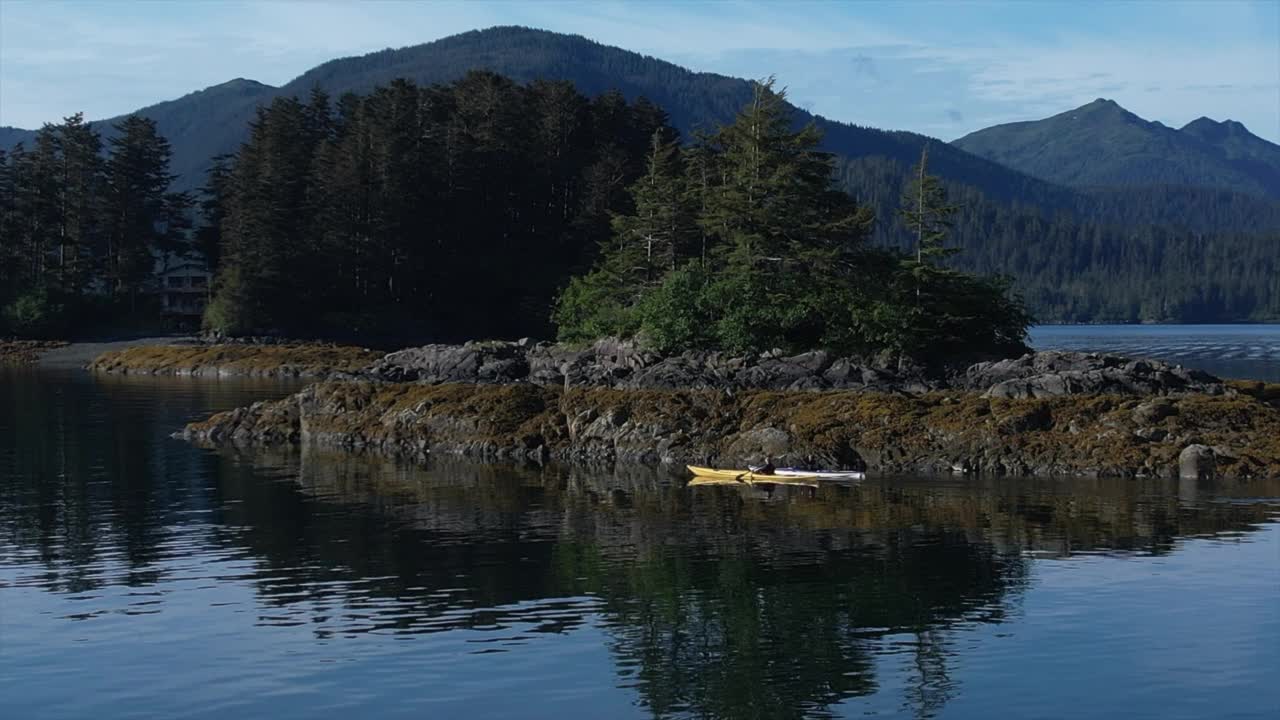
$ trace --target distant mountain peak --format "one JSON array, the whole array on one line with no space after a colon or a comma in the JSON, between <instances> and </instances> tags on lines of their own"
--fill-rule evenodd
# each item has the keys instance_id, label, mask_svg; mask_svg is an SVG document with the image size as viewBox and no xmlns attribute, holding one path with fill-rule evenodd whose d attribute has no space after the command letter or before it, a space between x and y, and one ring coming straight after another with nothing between
<instances>
[{"instance_id":1,"label":"distant mountain peak","mask_svg":"<svg viewBox=\"0 0 1280 720\"><path fill-rule=\"evenodd\" d=\"M260 88L270 88L270 86L255 80L241 77L238 77L217 85L212 86L206 89L227 88L253 87Z\"/></svg>"},{"instance_id":2,"label":"distant mountain peak","mask_svg":"<svg viewBox=\"0 0 1280 720\"><path fill-rule=\"evenodd\" d=\"M1122 106L1114 100L1105 98L1099 98L1080 107L1062 114L1062 116L1070 116L1076 119L1085 118L1106 121L1118 120L1130 122L1147 122Z\"/></svg>"},{"instance_id":3,"label":"distant mountain peak","mask_svg":"<svg viewBox=\"0 0 1280 720\"><path fill-rule=\"evenodd\" d=\"M1232 190L1262 197L1280 198L1280 147L1252 135L1241 123L1231 120L1217 121L1202 116L1178 130L1140 117L1110 99L1099 98L1082 106L1041 120L1005 124L979 130L955 141L955 146L1045 180L1079 188L1157 185L1207 187Z\"/></svg>"},{"instance_id":4,"label":"distant mountain peak","mask_svg":"<svg viewBox=\"0 0 1280 720\"><path fill-rule=\"evenodd\" d=\"M211 86L191 94L204 93L221 93L232 92L242 94L255 94L277 89L272 86L250 79L239 77L228 81Z\"/></svg>"},{"instance_id":5,"label":"distant mountain peak","mask_svg":"<svg viewBox=\"0 0 1280 720\"><path fill-rule=\"evenodd\" d=\"M1243 123L1231 119L1216 121L1205 116L1201 116L1182 127L1181 131L1203 136L1215 136L1219 137L1237 135L1252 136L1252 134Z\"/></svg>"},{"instance_id":6,"label":"distant mountain peak","mask_svg":"<svg viewBox=\"0 0 1280 720\"><path fill-rule=\"evenodd\" d=\"M1242 142L1254 145L1266 145L1275 146L1275 144L1255 135L1238 120L1228 119L1219 121L1212 118L1208 118L1201 116L1182 126L1180 132L1199 138L1205 142L1215 143L1228 142Z\"/></svg>"}]
</instances>

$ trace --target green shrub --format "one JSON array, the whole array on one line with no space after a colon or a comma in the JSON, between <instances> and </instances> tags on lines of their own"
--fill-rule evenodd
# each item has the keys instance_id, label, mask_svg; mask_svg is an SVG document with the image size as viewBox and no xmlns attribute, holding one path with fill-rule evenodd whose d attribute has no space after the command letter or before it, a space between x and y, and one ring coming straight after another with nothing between
<instances>
[{"instance_id":1,"label":"green shrub","mask_svg":"<svg viewBox=\"0 0 1280 720\"><path fill-rule=\"evenodd\" d=\"M712 345L714 316L711 310L712 301L709 296L706 276L696 265L692 265L670 272L661 284L647 293L638 304L639 327L643 342L662 352L678 351L703 348Z\"/></svg>"},{"instance_id":2,"label":"green shrub","mask_svg":"<svg viewBox=\"0 0 1280 720\"><path fill-rule=\"evenodd\" d=\"M625 305L619 297L617 288L605 273L595 272L584 276L574 278L557 299L553 313L553 319L557 326L557 337L561 342L574 343L588 342L604 336L632 336L639 326L636 312Z\"/></svg>"},{"instance_id":3,"label":"green shrub","mask_svg":"<svg viewBox=\"0 0 1280 720\"><path fill-rule=\"evenodd\" d=\"M71 314L64 299L42 287L30 290L20 294L0 311L8 332L21 337L42 338L50 338L60 335L67 329Z\"/></svg>"},{"instance_id":4,"label":"green shrub","mask_svg":"<svg viewBox=\"0 0 1280 720\"><path fill-rule=\"evenodd\" d=\"M246 289L239 268L233 266L219 275L214 295L206 307L202 320L202 328L206 331L234 336L251 334L255 330L256 320L253 301Z\"/></svg>"}]
</instances>

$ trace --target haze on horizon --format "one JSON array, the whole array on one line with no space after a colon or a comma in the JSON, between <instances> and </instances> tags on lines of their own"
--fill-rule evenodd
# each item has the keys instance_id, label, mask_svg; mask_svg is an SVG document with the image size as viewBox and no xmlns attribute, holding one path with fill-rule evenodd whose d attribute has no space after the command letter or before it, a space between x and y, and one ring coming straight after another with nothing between
<instances>
[{"instance_id":1,"label":"haze on horizon","mask_svg":"<svg viewBox=\"0 0 1280 720\"><path fill-rule=\"evenodd\" d=\"M665 59L692 69L740 77L776 76L797 105L832 119L881 128L910 130L950 140L989 125L1047 117L1105 96L1144 117L1176 128L1200 116L1238 120L1259 136L1280 143L1280 3L1252 0L1078 4L1058 2L892 3L616 3L300 2L136 3L101 0L71 2L0 0L0 125L33 128L81 110L91 119L111 117L242 76L278 86L326 60L426 42L469 30L499 25L522 25L572 34Z\"/></svg>"}]
</instances>

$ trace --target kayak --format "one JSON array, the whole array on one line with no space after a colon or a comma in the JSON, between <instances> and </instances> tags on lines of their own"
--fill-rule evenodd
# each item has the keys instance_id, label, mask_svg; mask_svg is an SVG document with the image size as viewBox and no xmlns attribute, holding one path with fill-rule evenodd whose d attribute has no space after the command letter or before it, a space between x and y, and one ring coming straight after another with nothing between
<instances>
[{"instance_id":1,"label":"kayak","mask_svg":"<svg viewBox=\"0 0 1280 720\"><path fill-rule=\"evenodd\" d=\"M813 480L819 479L817 475L800 473L784 475L780 474L763 474L753 473L750 469L736 470L725 470L690 465L686 468L697 477L711 479L748 482L781 482Z\"/></svg>"},{"instance_id":2,"label":"kayak","mask_svg":"<svg viewBox=\"0 0 1280 720\"><path fill-rule=\"evenodd\" d=\"M692 487L699 486L732 486L741 487L745 485L775 485L798 486L817 488L819 484L817 479L797 477L753 475L748 474L740 480L725 478L696 476L688 481L688 486Z\"/></svg>"},{"instance_id":3,"label":"kayak","mask_svg":"<svg viewBox=\"0 0 1280 720\"><path fill-rule=\"evenodd\" d=\"M772 474L753 473L750 469L738 470L723 470L698 466L688 465L688 470L698 477L743 481L766 482L771 479L776 482L780 479L795 480L860 480L865 478L865 473L854 471L809 471L792 468L784 468L778 469Z\"/></svg>"},{"instance_id":4,"label":"kayak","mask_svg":"<svg viewBox=\"0 0 1280 720\"><path fill-rule=\"evenodd\" d=\"M857 471L813 471L791 468L780 468L775 470L776 475L785 477L792 476L815 477L819 479L830 480L858 480L865 479L865 473Z\"/></svg>"}]
</instances>

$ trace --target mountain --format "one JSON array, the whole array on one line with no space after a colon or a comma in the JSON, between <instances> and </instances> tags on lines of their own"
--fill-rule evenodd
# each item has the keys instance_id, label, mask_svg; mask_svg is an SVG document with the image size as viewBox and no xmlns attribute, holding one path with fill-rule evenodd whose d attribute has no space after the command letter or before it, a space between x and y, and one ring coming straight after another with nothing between
<instances>
[{"instance_id":1,"label":"mountain","mask_svg":"<svg viewBox=\"0 0 1280 720\"><path fill-rule=\"evenodd\" d=\"M876 242L906 247L915 241L896 214L905 179L927 144L931 173L942 176L961 211L953 228L954 242L966 249L953 260L961 269L1012 274L1042 319L1081 321L1228 321L1280 318L1280 296L1274 285L1280 238L1280 201L1268 194L1276 168L1276 146L1250 134L1240 123L1199 119L1178 130L1144 120L1109 101L1101 101L1044 121L991 128L951 144L909 132L885 131L837 122L793 108L796 124L813 122L823 131L825 148L834 154L839 185L877 212ZM336 98L344 92L364 92L402 77L424 85L451 82L474 70L490 70L524 83L542 79L571 81L587 96L618 89L631 100L643 95L664 108L685 136L730 120L751 95L750 81L685 69L667 62L573 36L523 28L503 27L465 33L427 44L325 62L279 88L240 78L142 109L173 145L177 190L199 187L212 157L239 149L259 108L284 95L304 98L317 86ZM34 131L0 128L0 148L33 138ZM1020 154L1031 158L1049 154L1058 158L1032 168L1016 167ZM1073 163L1078 176L1097 170L1098 178L1056 176ZM95 125L110 136L110 120ZM1009 131L1007 140L984 135ZM1039 123L1059 122L1056 132Z\"/></svg>"},{"instance_id":2,"label":"mountain","mask_svg":"<svg viewBox=\"0 0 1280 720\"><path fill-rule=\"evenodd\" d=\"M730 120L751 96L750 81L709 73L694 72L671 63L576 36L518 27L500 27L463 33L425 44L329 61L278 88L247 80L235 80L136 111L153 119L174 148L173 171L179 176L178 189L198 187L213 155L233 152L245 138L256 107L280 95L306 96L316 86L336 97L345 92L362 92L400 77L425 85L456 80L471 70L488 69L523 83L539 79L571 81L589 97L617 88L631 100L643 95L668 111L673 125L688 137L696 128L711 129ZM918 160L923 144L930 143L931 170L953 181L978 186L993 197L1059 207L1072 206L1072 193L924 135L907 132L878 130L829 120L796 108L796 123L815 122L825 133L825 148L844 157L884 156L907 166ZM0 145L7 148L19 140L30 142L34 131L0 133ZM112 119L95 123L105 133Z\"/></svg>"},{"instance_id":3,"label":"mountain","mask_svg":"<svg viewBox=\"0 0 1280 720\"><path fill-rule=\"evenodd\" d=\"M0 126L0 149L7 151L13 146L20 142L29 142L34 133L30 130L26 130L9 126Z\"/></svg>"},{"instance_id":4,"label":"mountain","mask_svg":"<svg viewBox=\"0 0 1280 720\"><path fill-rule=\"evenodd\" d=\"M1077 188L1150 186L1157 185L1199 187L1234 191L1280 200L1280 147L1248 132L1242 124L1234 121L1217 122L1203 117L1178 130L1143 119L1111 100L1099 99L1080 107L1042 120L1004 124L980 130L954 141L951 145L1045 180Z\"/></svg>"},{"instance_id":5,"label":"mountain","mask_svg":"<svg viewBox=\"0 0 1280 720\"><path fill-rule=\"evenodd\" d=\"M170 143L174 152L170 169L178 178L175 183L176 189L183 190L200 186L213 156L234 152L247 136L247 125L259 104L275 96L280 89L256 81L239 78L167 101L139 109L134 113L156 120L158 130ZM29 146L34 142L36 131L3 127L0 131L0 148L7 149L20 142ZM121 117L94 121L93 126L102 134L104 142L115 135L112 125Z\"/></svg>"},{"instance_id":6,"label":"mountain","mask_svg":"<svg viewBox=\"0 0 1280 720\"><path fill-rule=\"evenodd\" d=\"M201 186L212 156L234 152L246 137L257 107L281 95L304 97L316 86L336 97L346 92L364 92L399 77L422 84L447 83L474 69L487 69L524 83L539 79L571 81L588 96L618 89L631 100L643 95L663 107L684 136L729 121L750 96L750 81L716 74L695 72L659 59L601 44L582 37L520 27L499 27L462 33L425 44L333 60L319 65L279 88L240 78L136 111L157 121L158 129L171 141L177 190ZM824 147L847 162L862 159L885 160L904 171L917 161L923 146L930 146L930 170L956 185L976 188L989 200L1034 207L1048 212L1067 211L1080 216L1125 224L1132 221L1130 208L1147 205L1141 197L1129 203L1112 188L1105 199L1065 187L1058 178L1040 178L1006 158L981 150L972 153L963 140L951 144L915 133L874 129L835 121L794 108L797 125L813 121L824 131ZM1221 229L1224 218L1280 217L1280 205L1239 197L1216 196L1209 202L1193 203L1209 211L1155 219L1205 231ZM1184 135L1216 155L1237 155L1239 165L1253 167L1272 145L1245 133L1268 147L1259 149L1229 127L1217 135L1207 126L1202 133L1222 140L1196 139L1190 131ZM1184 181L1165 184L1221 188L1213 176L1215 164L1205 161L1206 176L1187 174ZM0 128L0 148L31 141L35 132ZM94 124L109 137L111 118ZM1082 185L1123 185L1127 183L1086 182Z\"/></svg>"}]
</instances>

